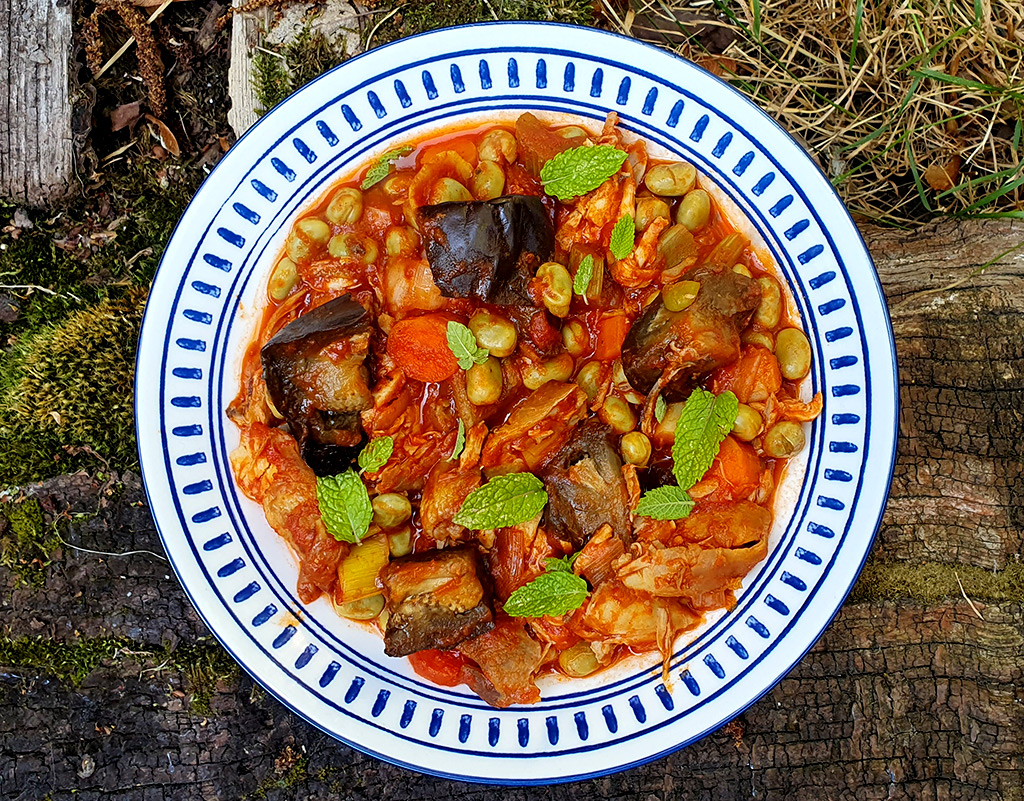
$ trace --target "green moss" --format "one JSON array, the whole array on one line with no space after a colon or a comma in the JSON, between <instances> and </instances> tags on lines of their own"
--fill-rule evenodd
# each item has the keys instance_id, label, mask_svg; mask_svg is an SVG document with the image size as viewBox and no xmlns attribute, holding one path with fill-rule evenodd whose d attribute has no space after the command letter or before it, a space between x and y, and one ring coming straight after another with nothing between
<instances>
[{"instance_id":1,"label":"green moss","mask_svg":"<svg viewBox=\"0 0 1024 801\"><path fill-rule=\"evenodd\" d=\"M298 756L290 767L281 775L275 775L266 777L252 794L242 797L246 799L265 799L270 791L277 790L284 790L292 788L306 780L308 776L308 760L306 756ZM287 751L289 755L294 754L289 747Z\"/></svg>"},{"instance_id":2,"label":"green moss","mask_svg":"<svg viewBox=\"0 0 1024 801\"><path fill-rule=\"evenodd\" d=\"M395 14L382 23L373 38L371 45L377 45L420 32L459 24L500 20L541 20L586 25L595 24L594 6L591 0L515 0L429 0L405 5L399 14ZM391 11L383 10L377 14L377 20L384 20ZM376 20L367 26L373 31Z\"/></svg>"},{"instance_id":3,"label":"green moss","mask_svg":"<svg viewBox=\"0 0 1024 801\"><path fill-rule=\"evenodd\" d=\"M282 57L262 50L257 50L253 58L253 74L252 83L255 96L259 104L256 113L261 116L287 97L290 90L290 84L289 73Z\"/></svg>"},{"instance_id":4,"label":"green moss","mask_svg":"<svg viewBox=\"0 0 1024 801\"><path fill-rule=\"evenodd\" d=\"M103 661L115 658L120 650L129 650L137 654L137 645L126 639L110 638L82 639L67 643L56 642L47 638L27 638L11 639L0 636L0 664L12 668L28 668L43 671L57 679L77 686Z\"/></svg>"},{"instance_id":5,"label":"green moss","mask_svg":"<svg viewBox=\"0 0 1024 801\"><path fill-rule=\"evenodd\" d=\"M40 637L9 638L0 636L0 666L41 671L56 679L77 686L103 662L123 658L129 658L167 670L179 671L186 679L186 687L191 694L190 709L194 714L208 716L212 714L210 703L218 682L233 679L240 675L240 668L216 642L204 641L170 650L165 648L152 648L125 638L83 638L67 642L59 642Z\"/></svg>"},{"instance_id":6,"label":"green moss","mask_svg":"<svg viewBox=\"0 0 1024 801\"><path fill-rule=\"evenodd\" d=\"M13 323L0 323L0 341L22 336L131 286L143 286L150 283L169 236L204 175L200 170L185 170L152 160L142 159L127 162L123 172L109 171L107 184L87 197L79 197L64 206L31 216L34 227L20 232L16 240L8 234L0 235L0 284L41 287L45 290L12 290L20 305L19 318ZM0 221L6 222L14 213L16 206L0 201Z\"/></svg>"},{"instance_id":7,"label":"green moss","mask_svg":"<svg viewBox=\"0 0 1024 801\"><path fill-rule=\"evenodd\" d=\"M15 300L19 310L15 321L0 322L0 486L22 484L109 461L112 468L127 469L136 463L130 404L131 370L143 294L141 288L148 286L173 228L201 180L203 172L153 160L127 158L107 170L104 182L66 204L32 216L33 227L13 235L0 233L0 285L31 288L0 290ZM0 222L10 218L17 207L0 201ZM82 342L75 342L75 333L87 333ZM101 328L109 323L113 329L105 335ZM32 397L42 385L44 393Z\"/></svg>"},{"instance_id":8,"label":"green moss","mask_svg":"<svg viewBox=\"0 0 1024 801\"><path fill-rule=\"evenodd\" d=\"M210 703L215 693L218 682L237 679L241 674L241 670L237 663L215 642L200 642L194 645L180 646L170 655L171 664L182 672L186 677L191 695L190 710L197 715L211 716L214 712Z\"/></svg>"},{"instance_id":9,"label":"green moss","mask_svg":"<svg viewBox=\"0 0 1024 801\"><path fill-rule=\"evenodd\" d=\"M122 469L137 463L132 406L135 350L146 296L145 290L134 287L115 299L105 300L88 309L73 314L58 325L48 326L22 341L14 354L8 354L0 368L0 452L11 455L0 463L0 484L17 484L80 465L83 457L112 462Z\"/></svg>"},{"instance_id":10,"label":"green moss","mask_svg":"<svg viewBox=\"0 0 1024 801\"><path fill-rule=\"evenodd\" d=\"M262 115L295 91L343 61L346 56L342 42L329 40L321 31L315 31L307 24L294 39L277 52L271 52L266 43L253 56L253 89L259 105L257 113Z\"/></svg>"},{"instance_id":11,"label":"green moss","mask_svg":"<svg viewBox=\"0 0 1024 801\"><path fill-rule=\"evenodd\" d=\"M6 533L0 536L0 564L14 571L25 581L36 586L41 586L45 578L45 569L49 565L51 555L60 543L55 528L46 524L40 502L34 498L28 498L0 505L0 514L7 522Z\"/></svg>"},{"instance_id":12,"label":"green moss","mask_svg":"<svg viewBox=\"0 0 1024 801\"><path fill-rule=\"evenodd\" d=\"M290 83L293 91L303 86L341 62L345 56L343 49L338 43L330 41L322 32L314 31L307 25L285 48L285 55L290 75Z\"/></svg>"},{"instance_id":13,"label":"green moss","mask_svg":"<svg viewBox=\"0 0 1024 801\"><path fill-rule=\"evenodd\" d=\"M872 560L866 564L849 598L850 602L867 602L879 600L897 600L910 599L926 603L962 597L960 586L962 582L964 592L970 599L992 602L1024 602L1024 563L1011 562L1003 569L995 572L972 566L955 566L931 562L921 564L893 563Z\"/></svg>"}]
</instances>

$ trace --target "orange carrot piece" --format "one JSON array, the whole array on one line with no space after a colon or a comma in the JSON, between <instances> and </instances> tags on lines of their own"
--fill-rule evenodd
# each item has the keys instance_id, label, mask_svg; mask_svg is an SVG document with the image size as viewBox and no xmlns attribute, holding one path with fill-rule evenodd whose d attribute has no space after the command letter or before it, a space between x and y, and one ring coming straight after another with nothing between
<instances>
[{"instance_id":1,"label":"orange carrot piece","mask_svg":"<svg viewBox=\"0 0 1024 801\"><path fill-rule=\"evenodd\" d=\"M387 351L407 377L424 382L439 382L451 378L458 369L458 363L447 344L447 325L450 318L441 314L429 314L397 321L393 326L388 338Z\"/></svg>"}]
</instances>

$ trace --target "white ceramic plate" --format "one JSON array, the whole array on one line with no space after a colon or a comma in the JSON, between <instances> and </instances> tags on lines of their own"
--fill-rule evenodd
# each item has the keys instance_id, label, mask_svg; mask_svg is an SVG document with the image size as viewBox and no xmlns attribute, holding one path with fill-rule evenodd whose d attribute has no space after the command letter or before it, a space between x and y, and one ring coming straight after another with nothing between
<instances>
[{"instance_id":1,"label":"white ceramic plate","mask_svg":"<svg viewBox=\"0 0 1024 801\"><path fill-rule=\"evenodd\" d=\"M651 760L714 731L770 689L816 641L850 590L872 543L886 500L894 460L897 388L892 334L878 280L859 234L829 184L799 146L765 114L726 84L663 50L592 29L533 23L507 23L448 29L406 39L351 60L303 88L264 117L222 160L185 213L164 255L147 308L138 352L136 410L141 460L150 505L173 566L198 612L232 655L283 704L339 739L370 754L423 772L475 781L526 785L598 776ZM653 659L627 664L587 682L542 684L542 703L495 711L463 687L440 688L415 675L404 659L386 658L378 637L337 617L324 599L304 608L295 597L297 565L256 506L236 490L227 459L239 436L222 411L237 392L240 358L252 332L271 264L295 215L339 179L393 143L464 120L514 119L523 110L587 118L596 130L609 110L619 113L620 127L694 163L745 216L790 285L795 310L812 342L814 365L805 390L824 392L825 412L810 428L805 460L789 469L786 504L778 506L770 556L747 577L737 607L679 643L667 684Z\"/></svg>"}]
</instances>

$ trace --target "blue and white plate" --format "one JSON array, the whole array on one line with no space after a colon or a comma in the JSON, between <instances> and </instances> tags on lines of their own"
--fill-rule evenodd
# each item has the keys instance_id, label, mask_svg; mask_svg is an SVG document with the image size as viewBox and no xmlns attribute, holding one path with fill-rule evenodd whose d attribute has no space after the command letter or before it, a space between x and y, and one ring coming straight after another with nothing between
<instances>
[{"instance_id":1,"label":"blue and white plate","mask_svg":"<svg viewBox=\"0 0 1024 801\"><path fill-rule=\"evenodd\" d=\"M175 570L196 608L229 652L281 702L343 742L392 762L435 775L506 784L546 783L603 775L649 761L697 739L727 722L773 686L818 639L854 583L880 522L894 463L897 389L893 341L882 291L861 237L831 187L800 147L764 113L725 83L663 50L596 30L549 24L507 23L448 29L406 39L354 58L303 88L263 118L224 158L191 203L169 244L154 283L139 345L136 410L141 462L152 511ZM441 688L413 674L406 660L385 658L380 637L335 615L326 599L305 607L295 597L297 565L258 507L236 489L227 459L239 436L223 411L237 391L241 356L254 331L271 266L292 220L336 181L397 142L466 122L512 120L525 109L549 118L567 114L585 118L596 131L611 110L623 129L645 138L659 153L687 158L749 222L750 231L790 284L791 307L811 339L815 362L804 393L824 392L824 414L808 428L806 456L790 467L778 501L769 557L747 577L736 608L679 641L667 682L655 657L640 659L586 681L545 680L541 704L493 710L464 687Z\"/></svg>"}]
</instances>

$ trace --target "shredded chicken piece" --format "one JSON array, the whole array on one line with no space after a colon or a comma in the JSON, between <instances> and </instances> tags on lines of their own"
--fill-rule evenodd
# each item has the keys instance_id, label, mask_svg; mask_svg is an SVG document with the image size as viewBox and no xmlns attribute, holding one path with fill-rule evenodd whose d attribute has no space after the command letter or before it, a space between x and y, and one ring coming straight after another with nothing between
<instances>
[{"instance_id":1,"label":"shredded chicken piece","mask_svg":"<svg viewBox=\"0 0 1024 801\"><path fill-rule=\"evenodd\" d=\"M440 459L431 471L424 486L420 504L420 518L424 531L436 541L451 544L464 540L471 532L453 521L467 496L481 485L481 472L479 466L480 452L487 433L487 425L480 423L471 428L466 436L465 446L457 466L447 459Z\"/></svg>"},{"instance_id":2,"label":"shredded chicken piece","mask_svg":"<svg viewBox=\"0 0 1024 801\"><path fill-rule=\"evenodd\" d=\"M250 498L264 506L268 523L299 554L300 568L298 594L302 603L311 603L323 593L330 592L337 579L337 566L348 553L350 547L329 535L321 519L316 490L316 477L300 456L298 445L294 438L281 429L271 428L259 422L241 428L241 443L232 453L230 459L240 489Z\"/></svg>"},{"instance_id":3,"label":"shredded chicken piece","mask_svg":"<svg viewBox=\"0 0 1024 801\"><path fill-rule=\"evenodd\" d=\"M670 222L667 218L658 217L653 220L644 231L639 241L630 255L621 260L610 260L609 267L612 277L622 286L629 288L637 288L649 286L659 273L662 260L658 251L658 242L662 232L669 226Z\"/></svg>"}]
</instances>

